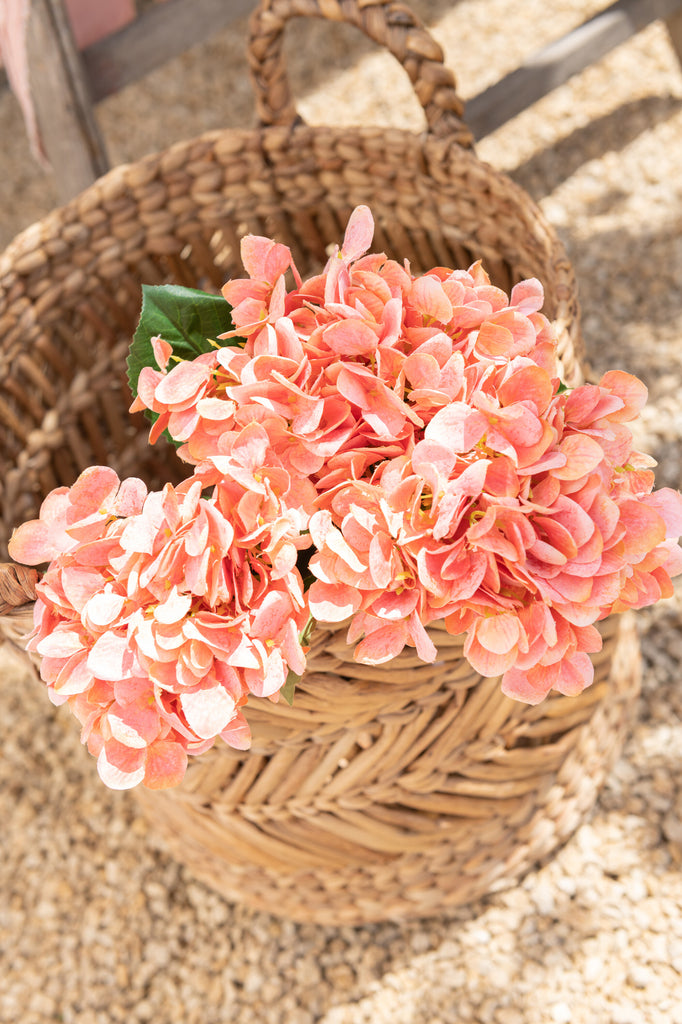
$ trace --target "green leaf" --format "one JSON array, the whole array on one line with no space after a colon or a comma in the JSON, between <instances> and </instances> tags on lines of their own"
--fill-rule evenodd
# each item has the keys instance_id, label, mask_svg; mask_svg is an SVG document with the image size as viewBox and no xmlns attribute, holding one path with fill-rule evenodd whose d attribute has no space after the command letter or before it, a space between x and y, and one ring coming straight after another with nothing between
<instances>
[{"instance_id":1,"label":"green leaf","mask_svg":"<svg viewBox=\"0 0 682 1024\"><path fill-rule=\"evenodd\" d=\"M560 381L557 391L557 394L561 394L566 392L571 389L562 381Z\"/></svg>"},{"instance_id":2,"label":"green leaf","mask_svg":"<svg viewBox=\"0 0 682 1024\"><path fill-rule=\"evenodd\" d=\"M127 362L128 378L133 395L137 396L137 384L141 370L146 366L157 367L151 343L153 337L160 336L171 345L176 360L191 360L215 347L217 336L233 329L230 304L221 297L195 289L174 285L142 286L143 299L140 320L132 342ZM241 344L240 339L235 339L232 344ZM229 340L221 344L230 344Z\"/></svg>"},{"instance_id":3,"label":"green leaf","mask_svg":"<svg viewBox=\"0 0 682 1024\"><path fill-rule=\"evenodd\" d=\"M293 702L296 685L300 682L301 676L291 670L290 669L285 683L279 692L290 707L293 705Z\"/></svg>"},{"instance_id":4,"label":"green leaf","mask_svg":"<svg viewBox=\"0 0 682 1024\"><path fill-rule=\"evenodd\" d=\"M292 706L296 685L300 682L302 677L298 674L290 670L285 683L279 692L290 706ZM311 614L308 620L302 631L299 634L299 640L304 647L309 643L316 622Z\"/></svg>"},{"instance_id":5,"label":"green leaf","mask_svg":"<svg viewBox=\"0 0 682 1024\"><path fill-rule=\"evenodd\" d=\"M300 643L304 646L308 645L312 635L312 633L316 624L316 620L310 614L308 620L304 628L299 635Z\"/></svg>"}]
</instances>

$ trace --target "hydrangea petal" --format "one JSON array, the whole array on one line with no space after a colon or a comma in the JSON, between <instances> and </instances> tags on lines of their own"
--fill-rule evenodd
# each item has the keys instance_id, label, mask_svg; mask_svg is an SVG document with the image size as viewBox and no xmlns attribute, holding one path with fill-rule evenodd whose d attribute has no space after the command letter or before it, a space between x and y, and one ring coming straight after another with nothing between
<instances>
[{"instance_id":1,"label":"hydrangea petal","mask_svg":"<svg viewBox=\"0 0 682 1024\"><path fill-rule=\"evenodd\" d=\"M594 471L604 459L604 450L596 440L586 435L578 434L570 434L564 438L559 446L559 451L566 456L566 464L562 467L555 468L553 472L556 478L562 480L576 480Z\"/></svg>"},{"instance_id":2,"label":"hydrangea petal","mask_svg":"<svg viewBox=\"0 0 682 1024\"><path fill-rule=\"evenodd\" d=\"M92 466L82 472L70 489L70 503L80 509L82 514L96 512L113 504L120 484L118 476L114 470L105 466Z\"/></svg>"},{"instance_id":3,"label":"hydrangea petal","mask_svg":"<svg viewBox=\"0 0 682 1024\"><path fill-rule=\"evenodd\" d=\"M235 712L235 704L233 699L227 691L221 685L201 689L188 693L183 693L180 697L180 704L189 726L200 738L207 739L217 736L229 723Z\"/></svg>"},{"instance_id":4,"label":"hydrangea petal","mask_svg":"<svg viewBox=\"0 0 682 1024\"><path fill-rule=\"evenodd\" d=\"M119 616L125 604L125 599L122 595L115 593L110 587L94 594L87 603L83 610L83 615L87 618L88 624L96 629L102 629L112 624Z\"/></svg>"},{"instance_id":5,"label":"hydrangea petal","mask_svg":"<svg viewBox=\"0 0 682 1024\"><path fill-rule=\"evenodd\" d=\"M414 281L410 294L410 304L430 321L436 321L442 324L447 324L453 316L453 307L440 281L432 276L426 275Z\"/></svg>"},{"instance_id":6,"label":"hydrangea petal","mask_svg":"<svg viewBox=\"0 0 682 1024\"><path fill-rule=\"evenodd\" d=\"M44 656L55 658L67 658L84 650L85 642L77 631L66 626L65 628L59 628L39 641L36 649L38 653Z\"/></svg>"},{"instance_id":7,"label":"hydrangea petal","mask_svg":"<svg viewBox=\"0 0 682 1024\"><path fill-rule=\"evenodd\" d=\"M108 681L117 681L129 674L126 670L126 664L130 659L130 650L126 636L116 634L110 631L102 634L93 645L88 656L88 667L97 678Z\"/></svg>"},{"instance_id":8,"label":"hydrangea petal","mask_svg":"<svg viewBox=\"0 0 682 1024\"><path fill-rule=\"evenodd\" d=\"M165 601L158 604L154 611L154 618L160 623L167 625L178 623L186 616L190 609L192 604L192 598L191 594L181 594L176 587L172 587Z\"/></svg>"},{"instance_id":9,"label":"hydrangea petal","mask_svg":"<svg viewBox=\"0 0 682 1024\"><path fill-rule=\"evenodd\" d=\"M271 697L283 687L286 681L288 670L286 665L278 648L274 648L268 655L265 663L264 670L245 670L244 678L251 693L258 697Z\"/></svg>"},{"instance_id":10,"label":"hydrangea petal","mask_svg":"<svg viewBox=\"0 0 682 1024\"><path fill-rule=\"evenodd\" d=\"M192 402L197 398L197 393L206 383L211 375L211 367L194 361L184 361L177 364L158 384L155 391L155 399L165 405L177 406L183 403Z\"/></svg>"},{"instance_id":11,"label":"hydrangea petal","mask_svg":"<svg viewBox=\"0 0 682 1024\"><path fill-rule=\"evenodd\" d=\"M161 789L176 786L181 782L185 775L188 759L186 750L178 743L171 740L157 740L148 750L143 783L148 789Z\"/></svg>"},{"instance_id":12,"label":"hydrangea petal","mask_svg":"<svg viewBox=\"0 0 682 1024\"><path fill-rule=\"evenodd\" d=\"M553 687L565 696L577 696L594 681L594 666L587 653L577 652L570 658L564 659L561 664L559 677Z\"/></svg>"},{"instance_id":13,"label":"hydrangea petal","mask_svg":"<svg viewBox=\"0 0 682 1024\"><path fill-rule=\"evenodd\" d=\"M456 453L470 452L484 436L488 428L487 420L479 411L462 402L453 402L445 408L437 412L424 431L425 439L436 441Z\"/></svg>"},{"instance_id":14,"label":"hydrangea petal","mask_svg":"<svg viewBox=\"0 0 682 1024\"><path fill-rule=\"evenodd\" d=\"M666 526L663 517L655 507L632 500L620 503L620 523L625 529L625 542L628 560L638 562L651 550L666 539Z\"/></svg>"},{"instance_id":15,"label":"hydrangea petal","mask_svg":"<svg viewBox=\"0 0 682 1024\"><path fill-rule=\"evenodd\" d=\"M144 763L132 772L124 771L111 764L107 759L105 748L103 746L97 759L97 770L100 778L107 787L113 790L125 790L133 788L142 782L145 776L146 769Z\"/></svg>"},{"instance_id":16,"label":"hydrangea petal","mask_svg":"<svg viewBox=\"0 0 682 1024\"><path fill-rule=\"evenodd\" d=\"M317 580L312 583L308 593L310 612L318 622L341 622L359 610L363 600L357 589L340 583L327 583Z\"/></svg>"},{"instance_id":17,"label":"hydrangea petal","mask_svg":"<svg viewBox=\"0 0 682 1024\"><path fill-rule=\"evenodd\" d=\"M682 494L670 488L664 487L651 494L645 495L642 499L643 503L649 507L655 509L664 521L666 526L666 539L682 537Z\"/></svg>"},{"instance_id":18,"label":"hydrangea petal","mask_svg":"<svg viewBox=\"0 0 682 1024\"><path fill-rule=\"evenodd\" d=\"M129 724L125 722L118 716L110 712L107 716L107 721L111 729L112 737L125 746L137 749L142 749L146 748L147 744L146 740Z\"/></svg>"},{"instance_id":19,"label":"hydrangea petal","mask_svg":"<svg viewBox=\"0 0 682 1024\"><path fill-rule=\"evenodd\" d=\"M531 680L526 672L512 667L504 673L501 682L501 690L506 696L530 705L536 705L545 699L552 687L552 682L547 673L542 683Z\"/></svg>"},{"instance_id":20,"label":"hydrangea petal","mask_svg":"<svg viewBox=\"0 0 682 1024\"><path fill-rule=\"evenodd\" d=\"M347 225L341 250L342 257L349 262L355 261L367 251L371 244L374 232L374 221L370 208L364 205L359 205L352 211Z\"/></svg>"},{"instance_id":21,"label":"hydrangea petal","mask_svg":"<svg viewBox=\"0 0 682 1024\"><path fill-rule=\"evenodd\" d=\"M83 648L68 659L64 664L52 685L55 693L62 697L67 697L87 692L93 681L93 675L87 665L87 653Z\"/></svg>"},{"instance_id":22,"label":"hydrangea petal","mask_svg":"<svg viewBox=\"0 0 682 1024\"><path fill-rule=\"evenodd\" d=\"M391 660L401 653L408 638L407 628L403 620L379 628L368 634L356 647L354 653L355 660L362 664L373 665L383 664Z\"/></svg>"},{"instance_id":23,"label":"hydrangea petal","mask_svg":"<svg viewBox=\"0 0 682 1024\"><path fill-rule=\"evenodd\" d=\"M230 746L239 750L248 750L251 745L251 732L247 721L241 712L237 712L234 717L225 729L220 733L220 737Z\"/></svg>"},{"instance_id":24,"label":"hydrangea petal","mask_svg":"<svg viewBox=\"0 0 682 1024\"><path fill-rule=\"evenodd\" d=\"M50 561L64 549L59 544L49 526L40 520L26 521L15 529L9 542L8 547L10 557L17 562L26 565L38 565ZM62 534L70 547L67 536Z\"/></svg>"},{"instance_id":25,"label":"hydrangea petal","mask_svg":"<svg viewBox=\"0 0 682 1024\"><path fill-rule=\"evenodd\" d=\"M359 319L345 319L333 323L326 327L323 333L324 340L331 350L341 355L362 355L369 354L375 351L378 345L378 335L367 323Z\"/></svg>"},{"instance_id":26,"label":"hydrangea petal","mask_svg":"<svg viewBox=\"0 0 682 1024\"><path fill-rule=\"evenodd\" d=\"M531 313L540 310L544 302L544 291L543 286L539 280L535 278L530 278L514 285L511 292L510 299L510 305L515 307L523 313Z\"/></svg>"},{"instance_id":27,"label":"hydrangea petal","mask_svg":"<svg viewBox=\"0 0 682 1024\"><path fill-rule=\"evenodd\" d=\"M418 655L421 660L427 663L431 663L435 662L438 656L438 650L426 630L416 610L409 618L408 626L408 630L410 638L414 644Z\"/></svg>"},{"instance_id":28,"label":"hydrangea petal","mask_svg":"<svg viewBox=\"0 0 682 1024\"><path fill-rule=\"evenodd\" d=\"M521 628L518 618L511 614L498 614L480 620L476 630L476 639L484 648L494 654L506 654L518 643L521 632Z\"/></svg>"},{"instance_id":29,"label":"hydrangea petal","mask_svg":"<svg viewBox=\"0 0 682 1024\"><path fill-rule=\"evenodd\" d=\"M632 375L622 371L612 370L604 374L599 382L599 387L607 389L622 399L624 406L622 412L613 412L609 418L613 421L628 421L634 419L641 411L647 400L648 390L642 381Z\"/></svg>"}]
</instances>

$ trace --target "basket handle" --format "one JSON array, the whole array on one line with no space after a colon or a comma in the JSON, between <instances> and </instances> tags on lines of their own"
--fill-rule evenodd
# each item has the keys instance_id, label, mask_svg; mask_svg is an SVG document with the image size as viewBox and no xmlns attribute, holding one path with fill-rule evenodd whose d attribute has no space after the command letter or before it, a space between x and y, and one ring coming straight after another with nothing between
<instances>
[{"instance_id":1,"label":"basket handle","mask_svg":"<svg viewBox=\"0 0 682 1024\"><path fill-rule=\"evenodd\" d=\"M39 574L36 570L12 563L0 563L0 616L5 614L20 606L36 600L36 584L39 578Z\"/></svg>"},{"instance_id":2,"label":"basket handle","mask_svg":"<svg viewBox=\"0 0 682 1024\"><path fill-rule=\"evenodd\" d=\"M439 137L451 137L459 144L470 149L473 145L473 135L462 119L464 106L456 91L454 75L443 63L443 51L409 8L397 0L261 0L251 18L248 54L259 119L262 125L292 125L301 122L291 97L282 50L283 31L287 21L295 17L321 17L333 21L349 23L361 29L368 37L388 49L406 70L425 114L429 133Z\"/></svg>"}]
</instances>

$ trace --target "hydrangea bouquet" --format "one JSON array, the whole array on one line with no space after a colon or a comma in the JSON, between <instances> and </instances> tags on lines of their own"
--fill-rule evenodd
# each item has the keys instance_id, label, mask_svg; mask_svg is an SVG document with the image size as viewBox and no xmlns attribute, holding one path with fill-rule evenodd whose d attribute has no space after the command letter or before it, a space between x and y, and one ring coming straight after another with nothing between
<instances>
[{"instance_id":1,"label":"hydrangea bouquet","mask_svg":"<svg viewBox=\"0 0 682 1024\"><path fill-rule=\"evenodd\" d=\"M42 656L41 673L54 704L69 703L104 782L112 788L167 787L181 782L189 755L205 752L218 738L241 750L251 743L244 707L250 698L292 700L295 684L305 670L307 641L316 622L346 624L356 660L375 666L392 660L408 645L427 663L439 657L426 625L440 619L451 634L465 634L464 655L481 676L501 676L502 691L524 702L539 703L550 690L576 695L593 680L589 655L602 645L595 622L614 612L645 606L672 594L671 576L682 571L682 497L671 489L654 490L653 460L634 450L629 427L647 398L643 383L619 370L571 390L562 386L551 324L541 312L544 291L537 279L517 283L509 296L492 284L479 262L464 271L437 267L420 276L382 254L367 255L374 228L369 208L359 206L323 272L303 283L288 248L263 237L244 237L241 256L249 278L227 282L220 297L174 287L148 289L129 364L135 409L152 416L151 443L165 433L189 468L185 481L156 492L103 466L86 469L72 487L52 490L35 520L16 529L9 550L17 562L48 566L40 580L29 649Z\"/></svg>"}]
</instances>

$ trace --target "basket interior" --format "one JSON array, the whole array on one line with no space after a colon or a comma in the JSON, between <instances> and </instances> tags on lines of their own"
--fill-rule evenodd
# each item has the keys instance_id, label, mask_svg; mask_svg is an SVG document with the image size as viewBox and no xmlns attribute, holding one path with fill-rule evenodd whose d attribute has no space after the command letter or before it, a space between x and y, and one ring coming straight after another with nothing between
<instances>
[{"instance_id":1,"label":"basket interior","mask_svg":"<svg viewBox=\"0 0 682 1024\"><path fill-rule=\"evenodd\" d=\"M141 285L173 282L217 293L226 279L242 273L238 240L247 232L272 237L290 246L303 277L322 268L330 246L341 241L350 211L361 202L370 206L377 222L373 248L399 260L408 259L414 273L436 266L466 267L480 257L495 283L507 291L517 280L534 275L548 283L546 313L555 316L556 239L534 225L525 194L464 151L434 151L410 133L342 133L304 128L298 133L212 133L135 164L115 169L67 206L20 235L0 259L0 439L0 542L4 548L14 526L36 515L42 498L55 486L71 484L81 470L92 464L110 464L121 476L140 475L151 488L183 478L186 470L163 440L153 447L147 444L148 424L143 415L132 416L124 365L141 306Z\"/></svg>"}]
</instances>

